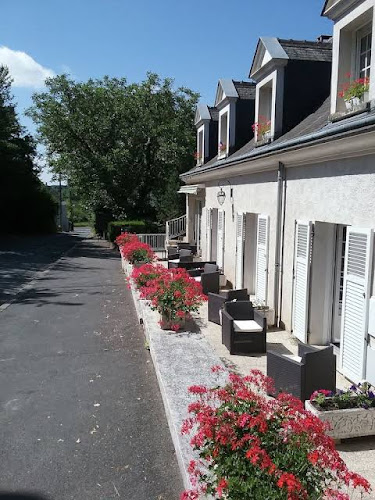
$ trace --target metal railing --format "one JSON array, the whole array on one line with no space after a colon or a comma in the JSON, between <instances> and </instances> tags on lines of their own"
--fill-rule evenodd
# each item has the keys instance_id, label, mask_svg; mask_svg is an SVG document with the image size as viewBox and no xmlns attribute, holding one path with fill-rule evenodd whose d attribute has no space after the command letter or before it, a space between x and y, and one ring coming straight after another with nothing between
<instances>
[{"instance_id":1,"label":"metal railing","mask_svg":"<svg viewBox=\"0 0 375 500\"><path fill-rule=\"evenodd\" d=\"M180 236L182 236L186 234L186 222L187 218L186 214L182 216L171 220L170 220L166 222L166 237L167 241L174 239Z\"/></svg>"},{"instance_id":2,"label":"metal railing","mask_svg":"<svg viewBox=\"0 0 375 500\"><path fill-rule=\"evenodd\" d=\"M152 250L155 251L163 251L165 250L166 238L166 234L162 233L158 234L139 234L137 235L139 239L142 243L146 243L151 246Z\"/></svg>"}]
</instances>

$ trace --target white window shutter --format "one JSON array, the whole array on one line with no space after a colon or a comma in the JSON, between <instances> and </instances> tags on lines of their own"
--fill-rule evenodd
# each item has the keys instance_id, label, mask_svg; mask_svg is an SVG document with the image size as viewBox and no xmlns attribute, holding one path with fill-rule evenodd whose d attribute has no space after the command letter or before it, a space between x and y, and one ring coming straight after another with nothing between
<instances>
[{"instance_id":1,"label":"white window shutter","mask_svg":"<svg viewBox=\"0 0 375 500\"><path fill-rule=\"evenodd\" d=\"M235 289L243 289L244 267L244 253L245 231L245 214L241 213L237 213L236 230L236 262Z\"/></svg>"},{"instance_id":2,"label":"white window shutter","mask_svg":"<svg viewBox=\"0 0 375 500\"><path fill-rule=\"evenodd\" d=\"M211 260L212 248L212 209L206 208L206 258L207 260Z\"/></svg>"},{"instance_id":3,"label":"white window shutter","mask_svg":"<svg viewBox=\"0 0 375 500\"><path fill-rule=\"evenodd\" d=\"M257 300L267 305L268 279L268 262L269 240L269 217L266 215L258 215L257 228L256 264L256 278L255 295Z\"/></svg>"},{"instance_id":4,"label":"white window shutter","mask_svg":"<svg viewBox=\"0 0 375 500\"><path fill-rule=\"evenodd\" d=\"M347 227L345 264L341 329L341 348L340 363L344 374L357 383L364 377L366 338L367 334L371 268L373 249L373 229Z\"/></svg>"},{"instance_id":5,"label":"white window shutter","mask_svg":"<svg viewBox=\"0 0 375 500\"><path fill-rule=\"evenodd\" d=\"M217 264L219 268L219 269L223 269L224 263L224 254L225 232L225 214L224 210L220 209L218 211L218 218L217 241Z\"/></svg>"},{"instance_id":6,"label":"white window shutter","mask_svg":"<svg viewBox=\"0 0 375 500\"><path fill-rule=\"evenodd\" d=\"M302 342L307 343L308 325L309 299L309 285L310 279L311 257L312 229L312 222L296 221L294 260L294 272L293 295L293 324L292 322L293 334Z\"/></svg>"}]
</instances>

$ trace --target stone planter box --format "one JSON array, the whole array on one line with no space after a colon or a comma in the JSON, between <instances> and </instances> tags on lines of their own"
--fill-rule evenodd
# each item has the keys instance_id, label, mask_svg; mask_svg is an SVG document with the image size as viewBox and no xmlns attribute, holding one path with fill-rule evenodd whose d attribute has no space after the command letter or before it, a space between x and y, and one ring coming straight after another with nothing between
<instances>
[{"instance_id":1,"label":"stone planter box","mask_svg":"<svg viewBox=\"0 0 375 500\"><path fill-rule=\"evenodd\" d=\"M331 426L331 430L326 433L336 440L374 435L375 435L375 408L366 409L360 408L343 409L323 411L317 409L310 401L305 401L305 408L325 422L329 422Z\"/></svg>"}]
</instances>

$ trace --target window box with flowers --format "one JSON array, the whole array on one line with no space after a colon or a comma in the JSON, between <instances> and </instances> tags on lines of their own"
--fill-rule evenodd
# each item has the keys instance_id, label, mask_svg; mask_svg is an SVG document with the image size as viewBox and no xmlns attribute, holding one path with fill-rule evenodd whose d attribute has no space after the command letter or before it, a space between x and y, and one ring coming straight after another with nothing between
<instances>
[{"instance_id":1,"label":"window box with flowers","mask_svg":"<svg viewBox=\"0 0 375 500\"><path fill-rule=\"evenodd\" d=\"M341 85L341 89L337 95L344 100L347 111L351 112L361 108L368 100L369 85L370 81L367 77L351 80L351 75L349 72L346 76L350 80Z\"/></svg>"},{"instance_id":2,"label":"window box with flowers","mask_svg":"<svg viewBox=\"0 0 375 500\"><path fill-rule=\"evenodd\" d=\"M189 469L193 489L181 494L181 500L212 498L222 498L234 500L253 499L284 500L349 500L349 493L356 489L363 499L370 497L361 495L372 490L369 482L361 476L349 470L335 448L334 440L326 434L329 425L304 409L302 402L289 394L281 393L274 400L266 396L272 391L273 382L259 370L253 370L245 378L230 372L227 384L223 387L192 386L189 390L198 399L189 405L189 415L182 427L182 434L192 434L191 444L199 454L199 459L190 463ZM217 372L221 367L212 367Z\"/></svg>"},{"instance_id":3,"label":"window box with flowers","mask_svg":"<svg viewBox=\"0 0 375 500\"><path fill-rule=\"evenodd\" d=\"M330 426L330 430L326 432L333 438L337 440L356 437L375 435L375 389L367 382L356 385L352 385L349 389L344 391L340 390L333 393L323 390L315 391L311 396L310 401L306 401L305 408L318 417L324 422L328 422Z\"/></svg>"},{"instance_id":4,"label":"window box with flowers","mask_svg":"<svg viewBox=\"0 0 375 500\"><path fill-rule=\"evenodd\" d=\"M226 156L227 152L227 145L220 141L218 149L219 157L223 157Z\"/></svg>"},{"instance_id":5,"label":"window box with flowers","mask_svg":"<svg viewBox=\"0 0 375 500\"><path fill-rule=\"evenodd\" d=\"M197 151L194 153L194 157L195 159L197 164L200 165L203 161L203 159L202 154Z\"/></svg>"},{"instance_id":6,"label":"window box with flowers","mask_svg":"<svg viewBox=\"0 0 375 500\"><path fill-rule=\"evenodd\" d=\"M266 144L271 141L272 138L271 133L271 120L268 120L266 117L260 116L259 121L253 124L252 127L254 133L256 138L256 143L257 145L261 145Z\"/></svg>"}]
</instances>

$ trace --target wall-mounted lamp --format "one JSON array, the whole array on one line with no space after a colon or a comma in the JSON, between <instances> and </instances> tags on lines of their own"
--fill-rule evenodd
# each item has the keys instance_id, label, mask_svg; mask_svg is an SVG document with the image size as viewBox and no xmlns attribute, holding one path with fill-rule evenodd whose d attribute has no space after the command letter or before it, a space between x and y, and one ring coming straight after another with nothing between
<instances>
[{"instance_id":1,"label":"wall-mounted lamp","mask_svg":"<svg viewBox=\"0 0 375 500\"><path fill-rule=\"evenodd\" d=\"M224 204L226 197L225 191L224 191L222 186L219 182L218 187L220 188L218 193L217 194L217 199L220 206L222 206ZM232 220L234 217L234 210L233 189L231 184L229 180L227 180L223 182L225 182L229 184L230 188L230 201L232 205Z\"/></svg>"}]
</instances>

